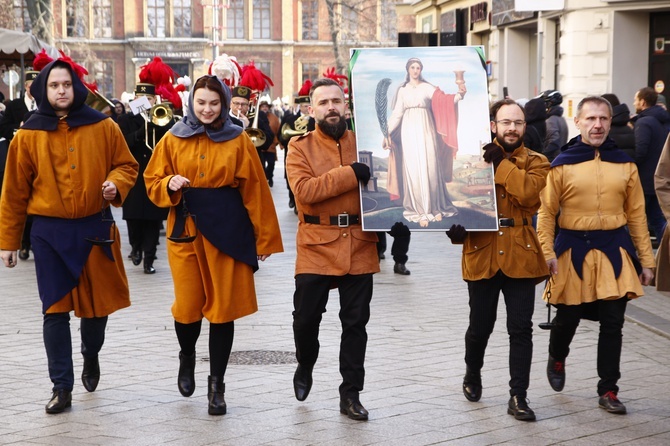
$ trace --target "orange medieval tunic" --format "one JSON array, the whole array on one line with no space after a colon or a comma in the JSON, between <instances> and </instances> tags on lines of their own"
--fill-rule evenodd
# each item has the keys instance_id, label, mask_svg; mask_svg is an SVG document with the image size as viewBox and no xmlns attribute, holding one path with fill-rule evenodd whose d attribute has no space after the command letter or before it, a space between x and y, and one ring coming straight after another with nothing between
<instances>
[{"instance_id":1,"label":"orange medieval tunic","mask_svg":"<svg viewBox=\"0 0 670 446\"><path fill-rule=\"evenodd\" d=\"M170 207L167 223L167 234L171 234L175 223L176 212L181 212L180 202L183 192L168 193L168 184L173 175L179 174L189 179L191 188L214 188L231 187L239 190L246 210L253 225L257 254L261 255L282 252L283 248L279 226L270 190L256 149L245 132L230 141L214 142L203 133L186 138L180 138L168 132L159 142L145 171L144 177L149 197L158 207ZM171 313L177 322L188 324L199 321L204 317L212 323L225 323L253 313L258 309L252 270L250 266L223 253L198 232L197 237L192 243L176 243L168 241L168 257L173 277L175 298ZM191 219L186 223L189 234L197 233Z\"/></svg>"},{"instance_id":2,"label":"orange medieval tunic","mask_svg":"<svg viewBox=\"0 0 670 446\"><path fill-rule=\"evenodd\" d=\"M119 192L111 204L119 208L136 180L138 165L130 152L118 127L111 119L105 119L97 123L71 129L63 119L55 131L20 129L12 140L9 151L0 209L0 250L19 250L26 215L35 215L68 219L76 219L100 213L103 201L101 188L104 181L112 181L116 186ZM81 274L78 284L71 292L47 309L47 313L74 311L77 317L103 317L130 305L129 290L122 258L118 230L115 235L116 242L111 247L115 261L111 261L100 247L94 246Z\"/></svg>"}]
</instances>

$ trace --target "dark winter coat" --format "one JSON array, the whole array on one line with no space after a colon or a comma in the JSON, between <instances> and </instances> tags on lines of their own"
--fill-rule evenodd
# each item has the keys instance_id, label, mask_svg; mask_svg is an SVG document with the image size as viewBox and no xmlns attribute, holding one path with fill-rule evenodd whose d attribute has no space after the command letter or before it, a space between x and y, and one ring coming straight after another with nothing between
<instances>
[{"instance_id":1,"label":"dark winter coat","mask_svg":"<svg viewBox=\"0 0 670 446\"><path fill-rule=\"evenodd\" d=\"M657 104L640 112L633 120L635 124L634 128L635 138L635 161L638 167L639 174L645 195L651 195L655 194L654 181L654 176L664 144L670 130L670 114L664 109Z\"/></svg>"},{"instance_id":2,"label":"dark winter coat","mask_svg":"<svg viewBox=\"0 0 670 446\"><path fill-rule=\"evenodd\" d=\"M541 98L535 98L528 101L525 106L526 118L526 126L524 138L524 146L538 153L542 153L544 148L544 143L547 131L545 121L547 117L544 100Z\"/></svg>"},{"instance_id":3,"label":"dark winter coat","mask_svg":"<svg viewBox=\"0 0 670 446\"><path fill-rule=\"evenodd\" d=\"M148 133L150 142L153 138L153 133L155 129L155 138L156 144L166 134L174 122L162 127L150 123L146 124L149 131L145 131L145 119L140 115L135 115L130 112L120 116L117 121L131 152L139 164L139 170L138 179L123 204L123 219L154 220L166 220L169 209L157 207L149 200L143 176L146 167L153 152L145 145L145 133Z\"/></svg>"},{"instance_id":4,"label":"dark winter coat","mask_svg":"<svg viewBox=\"0 0 670 446\"><path fill-rule=\"evenodd\" d=\"M635 136L633 128L627 124L630 122L630 112L628 106L625 104L620 104L613 107L613 115L609 137L613 139L618 148L622 150L632 158L635 159Z\"/></svg>"},{"instance_id":5,"label":"dark winter coat","mask_svg":"<svg viewBox=\"0 0 670 446\"><path fill-rule=\"evenodd\" d=\"M548 111L548 116L546 120L546 126L547 132L545 142L545 147L543 153L551 161L560 154L561 148L567 144L568 136L568 129L566 120L563 117L563 107L559 106L553 106Z\"/></svg>"}]
</instances>

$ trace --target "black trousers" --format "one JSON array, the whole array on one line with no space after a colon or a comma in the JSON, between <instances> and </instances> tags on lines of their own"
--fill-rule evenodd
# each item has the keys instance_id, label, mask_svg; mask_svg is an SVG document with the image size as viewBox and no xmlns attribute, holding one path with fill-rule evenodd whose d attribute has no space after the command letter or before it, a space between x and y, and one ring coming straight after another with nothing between
<instances>
[{"instance_id":1,"label":"black trousers","mask_svg":"<svg viewBox=\"0 0 670 446\"><path fill-rule=\"evenodd\" d=\"M156 253L159 242L159 238L162 220L151 220L127 219L126 222L128 227L129 241L133 251L142 252L144 253L145 258L154 258Z\"/></svg>"},{"instance_id":2,"label":"black trousers","mask_svg":"<svg viewBox=\"0 0 670 446\"><path fill-rule=\"evenodd\" d=\"M624 322L624 317L628 299L621 298L614 300L600 300L579 305L556 305L556 313L553 327L550 334L549 353L553 358L559 361L565 361L570 351L570 345L583 314L597 314L600 322L597 357L597 369L600 380L597 389L600 396L610 391L617 393L619 389L617 383L621 376L620 371L620 362L622 347L622 330Z\"/></svg>"},{"instance_id":3,"label":"black trousers","mask_svg":"<svg viewBox=\"0 0 670 446\"><path fill-rule=\"evenodd\" d=\"M465 337L465 361L468 368L473 371L480 371L483 366L486 347L496 321L499 295L502 290L506 306L507 314L507 329L510 345L509 361L510 379L510 395L517 395L525 399L529 384L529 380L533 349L532 336L532 318L534 311L535 289L536 279L521 279L508 277L499 271L496 275L489 279L468 282L470 314L468 327Z\"/></svg>"},{"instance_id":4,"label":"black trousers","mask_svg":"<svg viewBox=\"0 0 670 446\"><path fill-rule=\"evenodd\" d=\"M22 235L21 245L21 249L30 249L31 245L30 236L32 226L33 218L31 215L27 216L24 228Z\"/></svg>"},{"instance_id":5,"label":"black trousers","mask_svg":"<svg viewBox=\"0 0 670 446\"><path fill-rule=\"evenodd\" d=\"M53 390L65 390L72 391L74 383L74 375L72 355L72 342L70 328L70 313L50 313L43 316L43 336L48 362L49 375L53 385ZM91 359L96 358L103 345L108 317L98 318L81 318L81 352L84 357Z\"/></svg>"},{"instance_id":6,"label":"black trousers","mask_svg":"<svg viewBox=\"0 0 670 446\"><path fill-rule=\"evenodd\" d=\"M294 297L293 327L297 361L304 367L312 368L317 360L320 346L318 338L320 323L327 304L329 291L334 284L338 289L340 298L340 309L339 316L342 328L339 359L339 368L343 381L339 388L341 398L358 398L359 392L363 390L365 373L364 363L367 341L366 325L369 320L373 285L372 274L336 276L330 276L311 274L298 274L295 279L296 289Z\"/></svg>"},{"instance_id":7,"label":"black trousers","mask_svg":"<svg viewBox=\"0 0 670 446\"><path fill-rule=\"evenodd\" d=\"M411 236L412 235L398 236L393 238L393 243L391 249L391 254L395 263L400 263L405 264L408 260L408 253ZM381 232L376 232L378 238L377 247L378 255L380 258L387 248L386 232Z\"/></svg>"},{"instance_id":8,"label":"black trousers","mask_svg":"<svg viewBox=\"0 0 670 446\"><path fill-rule=\"evenodd\" d=\"M258 152L262 163L267 180L273 179L276 157L276 153L267 151L263 151L259 150Z\"/></svg>"}]
</instances>

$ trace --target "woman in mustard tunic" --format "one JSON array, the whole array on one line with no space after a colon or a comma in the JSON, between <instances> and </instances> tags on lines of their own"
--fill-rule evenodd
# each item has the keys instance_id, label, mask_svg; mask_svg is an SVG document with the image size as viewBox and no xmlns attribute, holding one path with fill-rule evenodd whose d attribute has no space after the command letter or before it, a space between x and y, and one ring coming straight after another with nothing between
<instances>
[{"instance_id":1,"label":"woman in mustard tunic","mask_svg":"<svg viewBox=\"0 0 670 446\"><path fill-rule=\"evenodd\" d=\"M208 412L212 415L226 414L223 379L232 347L235 319L254 313L257 309L253 274L258 268L258 260L264 261L270 254L283 251L281 237L273 200L255 146L241 128L230 121L228 112L231 96L229 89L216 76L203 76L196 81L190 95L187 114L159 142L143 176L149 197L157 206L170 208L167 224L168 244L168 258L174 282L175 298L172 309L177 337L181 348L178 387L182 395L191 396L195 389L195 346L200 333L203 316L210 322L209 344L210 374L208 381Z\"/></svg>"}]
</instances>

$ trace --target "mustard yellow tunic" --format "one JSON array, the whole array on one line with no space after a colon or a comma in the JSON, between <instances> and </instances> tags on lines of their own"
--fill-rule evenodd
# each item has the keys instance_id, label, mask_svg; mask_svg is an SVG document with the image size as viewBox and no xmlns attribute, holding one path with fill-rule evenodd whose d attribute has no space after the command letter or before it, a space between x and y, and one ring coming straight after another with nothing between
<instances>
[{"instance_id":1,"label":"mustard yellow tunic","mask_svg":"<svg viewBox=\"0 0 670 446\"><path fill-rule=\"evenodd\" d=\"M130 152L119 128L111 119L105 119L97 123L70 129L64 120L60 121L55 131L20 129L10 143L0 207L0 250L18 250L27 214L70 219L75 219L101 213L102 202L102 183L108 180L116 185L118 194L112 205L119 207L136 181L138 165ZM100 247L94 246L86 263L78 284L68 295L47 309L47 313L74 311L77 317L102 317L130 305L129 291L120 246L120 237L117 229L115 237L117 241L111 247L116 262L110 262Z\"/></svg>"},{"instance_id":2,"label":"mustard yellow tunic","mask_svg":"<svg viewBox=\"0 0 670 446\"><path fill-rule=\"evenodd\" d=\"M639 179L637 167L634 163L616 163L602 162L597 150L595 160L550 168L546 186L541 195L542 204L538 216L538 234L546 261L555 259L556 255L553 249L555 230L555 217L560 212L558 223L560 228L588 231L599 230L612 230L627 225L642 266L648 268L655 267L646 219L643 191ZM621 247L623 265L619 278L615 277L613 268L606 255L594 249L587 253L583 264L582 279L576 273L571 260L571 249L564 252L558 259L558 274L553 276L550 303L573 305L604 299L617 299L623 297L636 298L644 294L638 275L627 252ZM548 301L545 289L544 299Z\"/></svg>"},{"instance_id":3,"label":"mustard yellow tunic","mask_svg":"<svg viewBox=\"0 0 670 446\"><path fill-rule=\"evenodd\" d=\"M256 149L247 135L243 133L232 140L218 143L201 134L182 139L168 132L159 142L145 171L144 176L149 198L159 207L170 207L167 223L167 233L171 234L174 225L176 212L181 212L181 207L175 207L181 200L182 192L168 193L168 184L173 175L179 174L189 179L192 188L219 188L227 186L239 189L244 204L254 228L257 255L266 255L283 251L280 230L270 190ZM249 265L236 260L220 251L198 232L196 240L191 243L175 243L167 241L168 257L173 277L175 296L172 313L176 321L185 324L199 321L204 317L212 323L228 322L253 313L258 310L252 269ZM190 218L186 223L190 235L196 232Z\"/></svg>"}]
</instances>

